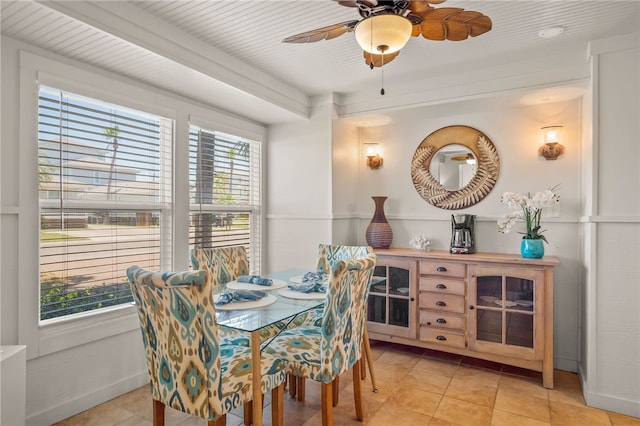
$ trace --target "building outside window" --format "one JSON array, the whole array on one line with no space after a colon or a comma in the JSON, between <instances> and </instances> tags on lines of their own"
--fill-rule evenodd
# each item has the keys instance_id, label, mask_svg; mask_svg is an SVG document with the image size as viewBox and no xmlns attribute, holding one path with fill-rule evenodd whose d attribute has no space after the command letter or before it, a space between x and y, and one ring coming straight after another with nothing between
<instances>
[{"instance_id":1,"label":"building outside window","mask_svg":"<svg viewBox=\"0 0 640 426\"><path fill-rule=\"evenodd\" d=\"M261 226L260 165L261 146L259 142L191 125L189 142L190 160L189 174L190 200L190 228L189 247L206 248L236 245L241 245L247 250L251 269L258 272L260 268L260 230Z\"/></svg>"},{"instance_id":2,"label":"building outside window","mask_svg":"<svg viewBox=\"0 0 640 426\"><path fill-rule=\"evenodd\" d=\"M127 267L132 264L155 270L171 267L172 164L173 120L51 88L42 86L39 91L38 126L38 180L40 199L40 320L48 320L93 310L131 303L132 299L125 273Z\"/></svg>"},{"instance_id":3,"label":"building outside window","mask_svg":"<svg viewBox=\"0 0 640 426\"><path fill-rule=\"evenodd\" d=\"M173 201L175 179L172 153L175 148L173 120L156 115L42 85L39 90L38 111L38 179L40 222L40 322L133 303L126 275L127 267L134 264L150 270L173 270L173 238L188 238L189 248L241 245L247 250L252 271L260 271L261 227L261 142L191 125L189 133L189 206L177 206ZM172 217L188 213L189 217L189 236L174 236Z\"/></svg>"}]
</instances>

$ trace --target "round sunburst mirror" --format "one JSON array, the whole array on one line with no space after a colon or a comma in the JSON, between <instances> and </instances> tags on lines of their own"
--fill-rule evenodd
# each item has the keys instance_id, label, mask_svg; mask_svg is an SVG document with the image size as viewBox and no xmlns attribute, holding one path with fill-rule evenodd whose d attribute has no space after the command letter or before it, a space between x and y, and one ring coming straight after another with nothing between
<instances>
[{"instance_id":1,"label":"round sunburst mirror","mask_svg":"<svg viewBox=\"0 0 640 426\"><path fill-rule=\"evenodd\" d=\"M467 208L477 203L489 194L498 179L500 168L499 156L494 145L486 135L473 127L457 125L440 128L427 136L420 144L414 154L411 165L411 175L414 186L419 194L424 200L437 207L452 210Z\"/></svg>"}]
</instances>

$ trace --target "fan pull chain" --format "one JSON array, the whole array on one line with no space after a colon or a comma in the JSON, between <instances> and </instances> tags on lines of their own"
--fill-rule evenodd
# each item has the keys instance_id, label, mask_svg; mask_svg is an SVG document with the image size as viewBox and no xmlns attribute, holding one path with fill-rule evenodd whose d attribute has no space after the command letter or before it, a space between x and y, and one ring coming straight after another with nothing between
<instances>
[{"instance_id":1,"label":"fan pull chain","mask_svg":"<svg viewBox=\"0 0 640 426\"><path fill-rule=\"evenodd\" d=\"M381 75L381 89L380 94L383 95L385 94L384 85L384 55L382 55Z\"/></svg>"},{"instance_id":2,"label":"fan pull chain","mask_svg":"<svg viewBox=\"0 0 640 426\"><path fill-rule=\"evenodd\" d=\"M376 48L381 52L381 86L380 95L384 95L385 94L384 85L384 53L388 50L388 46L386 45L381 45Z\"/></svg>"}]
</instances>

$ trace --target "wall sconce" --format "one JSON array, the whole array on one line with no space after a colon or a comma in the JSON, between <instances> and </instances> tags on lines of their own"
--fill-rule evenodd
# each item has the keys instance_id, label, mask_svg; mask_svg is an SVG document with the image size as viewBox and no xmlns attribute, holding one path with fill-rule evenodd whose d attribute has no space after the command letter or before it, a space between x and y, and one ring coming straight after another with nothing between
<instances>
[{"instance_id":1,"label":"wall sconce","mask_svg":"<svg viewBox=\"0 0 640 426\"><path fill-rule=\"evenodd\" d=\"M373 170L377 170L383 163L383 159L380 154L381 154L380 147L379 149L379 144L375 143L364 143L364 149L365 155L367 159L366 163L369 168Z\"/></svg>"},{"instance_id":2,"label":"wall sconce","mask_svg":"<svg viewBox=\"0 0 640 426\"><path fill-rule=\"evenodd\" d=\"M543 135L543 145L539 149L539 155L544 157L547 160L556 160L558 156L564 152L564 146L559 143L562 130L564 126L550 126L541 128Z\"/></svg>"}]
</instances>

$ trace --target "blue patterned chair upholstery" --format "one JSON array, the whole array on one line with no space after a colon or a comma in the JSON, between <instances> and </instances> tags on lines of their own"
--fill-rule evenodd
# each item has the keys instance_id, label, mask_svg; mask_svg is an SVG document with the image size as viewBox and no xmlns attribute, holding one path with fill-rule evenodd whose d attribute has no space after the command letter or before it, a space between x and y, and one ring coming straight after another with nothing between
<instances>
[{"instance_id":1,"label":"blue patterned chair upholstery","mask_svg":"<svg viewBox=\"0 0 640 426\"><path fill-rule=\"evenodd\" d=\"M248 275L250 272L246 251L243 246L228 246L230 247L207 248L195 248L191 250L190 256L193 269L200 269L208 271L207 278L211 283L214 293L217 293L226 289L226 284L234 280L241 275Z\"/></svg>"},{"instance_id":2,"label":"blue patterned chair upholstery","mask_svg":"<svg viewBox=\"0 0 640 426\"><path fill-rule=\"evenodd\" d=\"M354 381L354 396L356 404L356 419L363 420L360 386L360 361L362 353L362 342L366 319L365 313L370 281L374 270L376 255L371 252L366 258L358 260L337 261L332 263L326 298L320 327L313 326L299 327L285 331L274 339L265 349L266 352L287 361L287 373L321 382L323 425L332 425L333 384L338 376L353 367Z\"/></svg>"},{"instance_id":3,"label":"blue patterned chair upholstery","mask_svg":"<svg viewBox=\"0 0 640 426\"><path fill-rule=\"evenodd\" d=\"M323 272L328 274L330 271L331 263L340 260L356 260L365 258L372 252L372 248L368 246L353 246L337 245L319 244L318 249L316 269L317 272ZM304 318L299 325L315 325L319 326L322 318L323 309L319 309L308 312Z\"/></svg>"},{"instance_id":4,"label":"blue patterned chair upholstery","mask_svg":"<svg viewBox=\"0 0 640 426\"><path fill-rule=\"evenodd\" d=\"M365 258L373 251L371 247L367 246L353 246L339 245L319 244L317 258L316 271L321 272L329 273L331 263L340 260L356 260ZM368 362L374 392L377 392L372 363L370 357L370 346L368 336L365 328L365 337L363 341L366 351L366 362L361 363L361 376L364 380L366 376L366 365ZM301 319L297 321L298 325L307 326L315 325L319 327L321 325L323 309L317 309L307 312ZM291 397L297 396L299 401L304 401L305 387L304 378L300 377L295 381L289 375L289 393ZM337 403L338 393L334 391L334 403Z\"/></svg>"},{"instance_id":5,"label":"blue patterned chair upholstery","mask_svg":"<svg viewBox=\"0 0 640 426\"><path fill-rule=\"evenodd\" d=\"M154 425L164 425L164 409L166 405L183 412L208 420L209 425L224 425L225 413L252 399L251 349L244 346L221 344L219 340L211 284L205 271L199 270L171 273L151 272L132 265L126 271L137 307L148 366L151 393L154 405ZM265 353L261 365L261 385L263 394L272 390L273 407L281 406L285 375L285 364L278 358ZM282 415L274 407L272 415L274 423L281 423Z\"/></svg>"}]
</instances>

